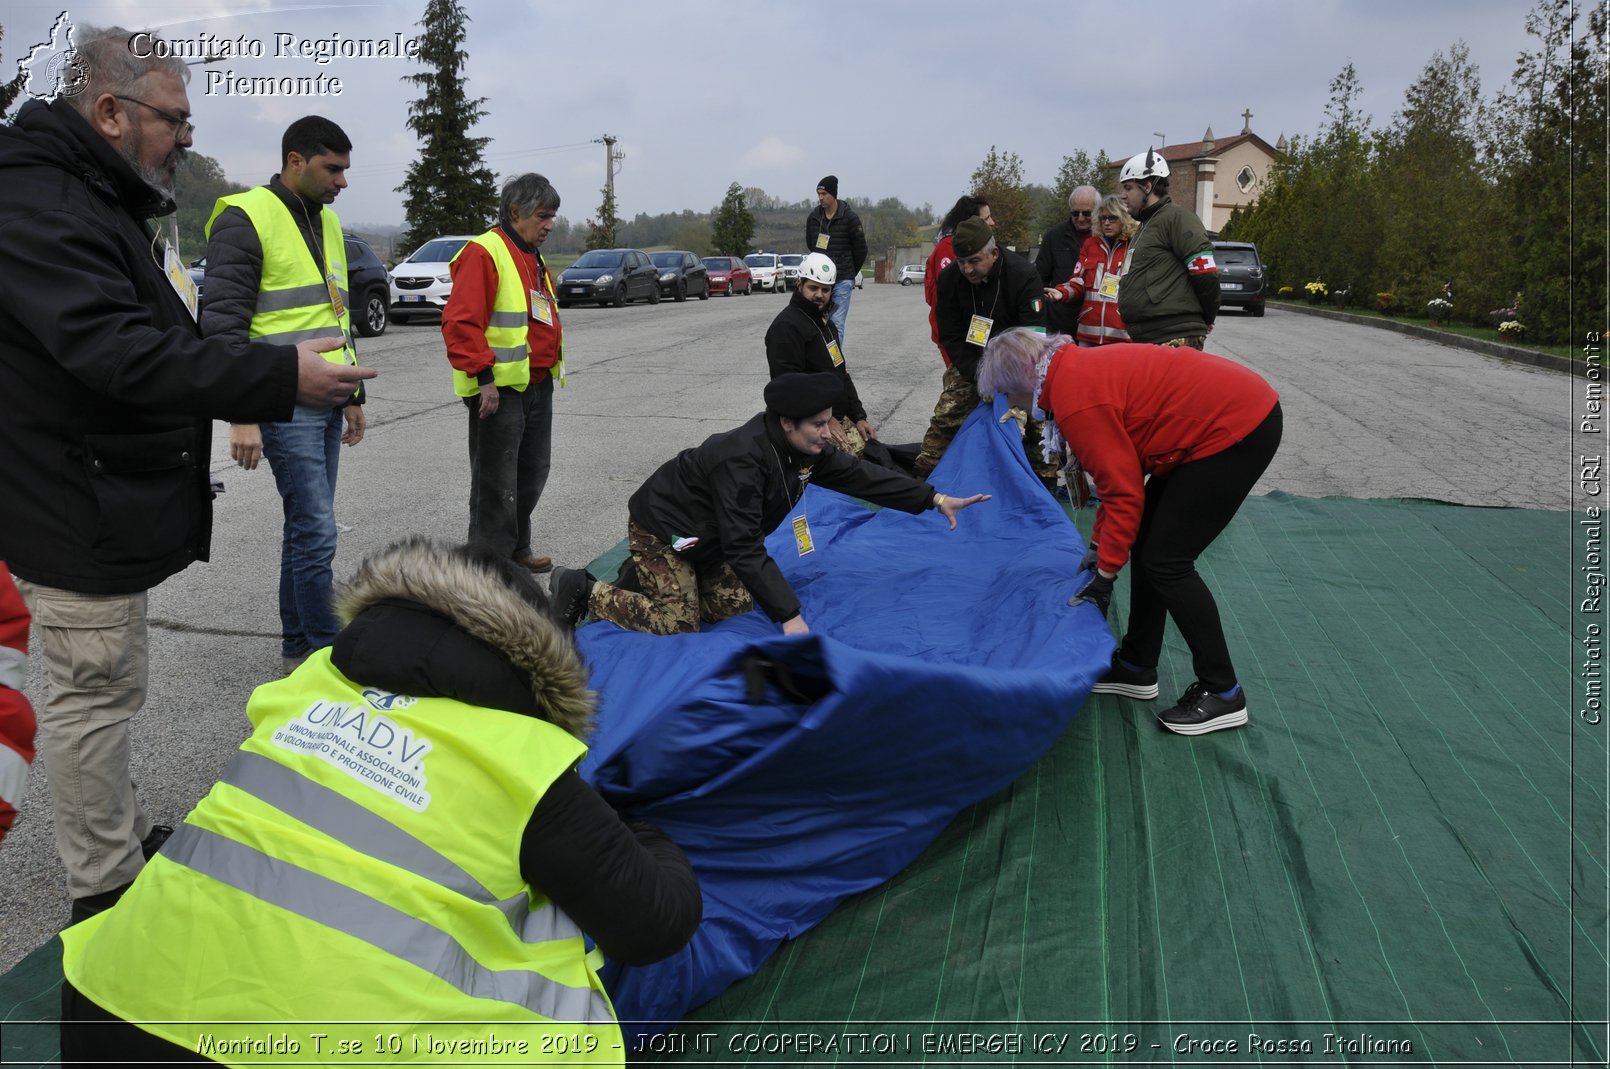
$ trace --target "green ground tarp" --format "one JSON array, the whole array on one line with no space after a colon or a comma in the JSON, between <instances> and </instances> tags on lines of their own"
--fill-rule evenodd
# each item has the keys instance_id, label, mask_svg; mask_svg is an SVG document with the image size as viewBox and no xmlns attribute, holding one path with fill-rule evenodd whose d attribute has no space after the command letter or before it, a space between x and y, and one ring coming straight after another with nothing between
<instances>
[{"instance_id":1,"label":"green ground tarp","mask_svg":"<svg viewBox=\"0 0 1610 1069\"><path fill-rule=\"evenodd\" d=\"M1571 623L1572 515L1432 504L1275 496L1251 500L1201 565L1216 592L1250 704L1251 727L1190 740L1158 731L1154 704L1097 697L1050 753L1008 791L963 813L920 859L887 885L855 898L645 1053L662 1064L837 1065L1272 1064L1605 1065L1607 1051L1606 729L1578 718L1579 656ZM0 981L4 1060L32 1064L54 1052L50 1027L16 1023L50 1016L57 973L48 946ZM1173 637L1160 667L1165 701L1191 682L1187 652Z\"/></svg>"}]
</instances>

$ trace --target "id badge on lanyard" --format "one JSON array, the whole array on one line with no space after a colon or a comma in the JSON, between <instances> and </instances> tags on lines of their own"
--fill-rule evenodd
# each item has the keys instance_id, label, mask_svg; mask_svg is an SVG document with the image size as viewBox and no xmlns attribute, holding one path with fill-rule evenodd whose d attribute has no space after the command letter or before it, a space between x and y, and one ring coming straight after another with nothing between
<instances>
[{"instance_id":1,"label":"id badge on lanyard","mask_svg":"<svg viewBox=\"0 0 1610 1069\"><path fill-rule=\"evenodd\" d=\"M793 521L792 526L799 557L806 556L814 551L814 546L806 515L801 515Z\"/></svg>"},{"instance_id":2,"label":"id badge on lanyard","mask_svg":"<svg viewBox=\"0 0 1610 1069\"><path fill-rule=\"evenodd\" d=\"M193 319L197 319L199 314L199 291L172 245L165 242L163 270L178 296L182 299Z\"/></svg>"},{"instance_id":3,"label":"id badge on lanyard","mask_svg":"<svg viewBox=\"0 0 1610 1069\"><path fill-rule=\"evenodd\" d=\"M531 317L544 325L553 326L553 313L551 303L548 297L534 288L529 290Z\"/></svg>"},{"instance_id":4,"label":"id badge on lanyard","mask_svg":"<svg viewBox=\"0 0 1610 1069\"><path fill-rule=\"evenodd\" d=\"M965 337L966 342L981 346L986 345L990 338L993 325L992 318L974 314L971 318Z\"/></svg>"},{"instance_id":5,"label":"id badge on lanyard","mask_svg":"<svg viewBox=\"0 0 1610 1069\"><path fill-rule=\"evenodd\" d=\"M335 316L339 319L347 311L341 298L338 283L333 272L327 271L325 278L330 303Z\"/></svg>"},{"instance_id":6,"label":"id badge on lanyard","mask_svg":"<svg viewBox=\"0 0 1610 1069\"><path fill-rule=\"evenodd\" d=\"M829 340L827 344L827 349L834 367L838 367L843 364L844 360L837 340Z\"/></svg>"}]
</instances>

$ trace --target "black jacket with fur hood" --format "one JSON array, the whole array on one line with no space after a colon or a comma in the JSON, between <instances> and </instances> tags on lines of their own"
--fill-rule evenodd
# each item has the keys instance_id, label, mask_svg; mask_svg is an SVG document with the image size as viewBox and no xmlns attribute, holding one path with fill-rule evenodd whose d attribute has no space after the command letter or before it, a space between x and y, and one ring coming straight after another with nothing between
<instances>
[{"instance_id":1,"label":"black jacket with fur hood","mask_svg":"<svg viewBox=\"0 0 1610 1069\"><path fill-rule=\"evenodd\" d=\"M444 549L414 538L370 556L336 595L338 613L347 624L334 641L331 663L352 681L414 696L448 698L470 705L510 711L547 720L585 741L596 706L596 697L587 687L587 671L569 636L534 606L546 599L526 574L514 579L529 586L529 601L461 549ZM627 964L646 964L674 954L690 940L703 915L699 885L683 852L652 824L624 819L572 770L561 775L537 803L518 849L522 875L568 914L612 959Z\"/></svg>"}]
</instances>

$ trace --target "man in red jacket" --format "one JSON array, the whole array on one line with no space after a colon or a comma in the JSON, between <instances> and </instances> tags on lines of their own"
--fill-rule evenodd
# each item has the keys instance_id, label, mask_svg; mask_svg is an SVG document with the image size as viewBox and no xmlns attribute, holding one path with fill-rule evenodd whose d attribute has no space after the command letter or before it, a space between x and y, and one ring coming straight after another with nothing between
<instances>
[{"instance_id":1,"label":"man in red jacket","mask_svg":"<svg viewBox=\"0 0 1610 1069\"><path fill-rule=\"evenodd\" d=\"M552 570L551 558L532 553L531 519L550 471L554 376L563 379L563 338L552 281L539 250L554 226L561 197L546 178L529 172L511 179L502 188L498 226L467 243L450 265L454 285L441 321L456 392L467 408L471 474L468 540L540 573Z\"/></svg>"}]
</instances>

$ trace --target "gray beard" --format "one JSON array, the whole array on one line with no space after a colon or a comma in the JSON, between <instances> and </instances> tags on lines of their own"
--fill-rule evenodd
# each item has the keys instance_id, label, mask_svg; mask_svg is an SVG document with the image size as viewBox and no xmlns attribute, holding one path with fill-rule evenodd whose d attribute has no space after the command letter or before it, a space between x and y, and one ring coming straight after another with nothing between
<instances>
[{"instance_id":1,"label":"gray beard","mask_svg":"<svg viewBox=\"0 0 1610 1069\"><path fill-rule=\"evenodd\" d=\"M137 142L120 147L119 153L136 175L155 191L168 200L174 199L176 179L157 170L144 165L139 157L142 144ZM175 154L182 153L183 149L175 148ZM182 158L181 154L175 162Z\"/></svg>"}]
</instances>

